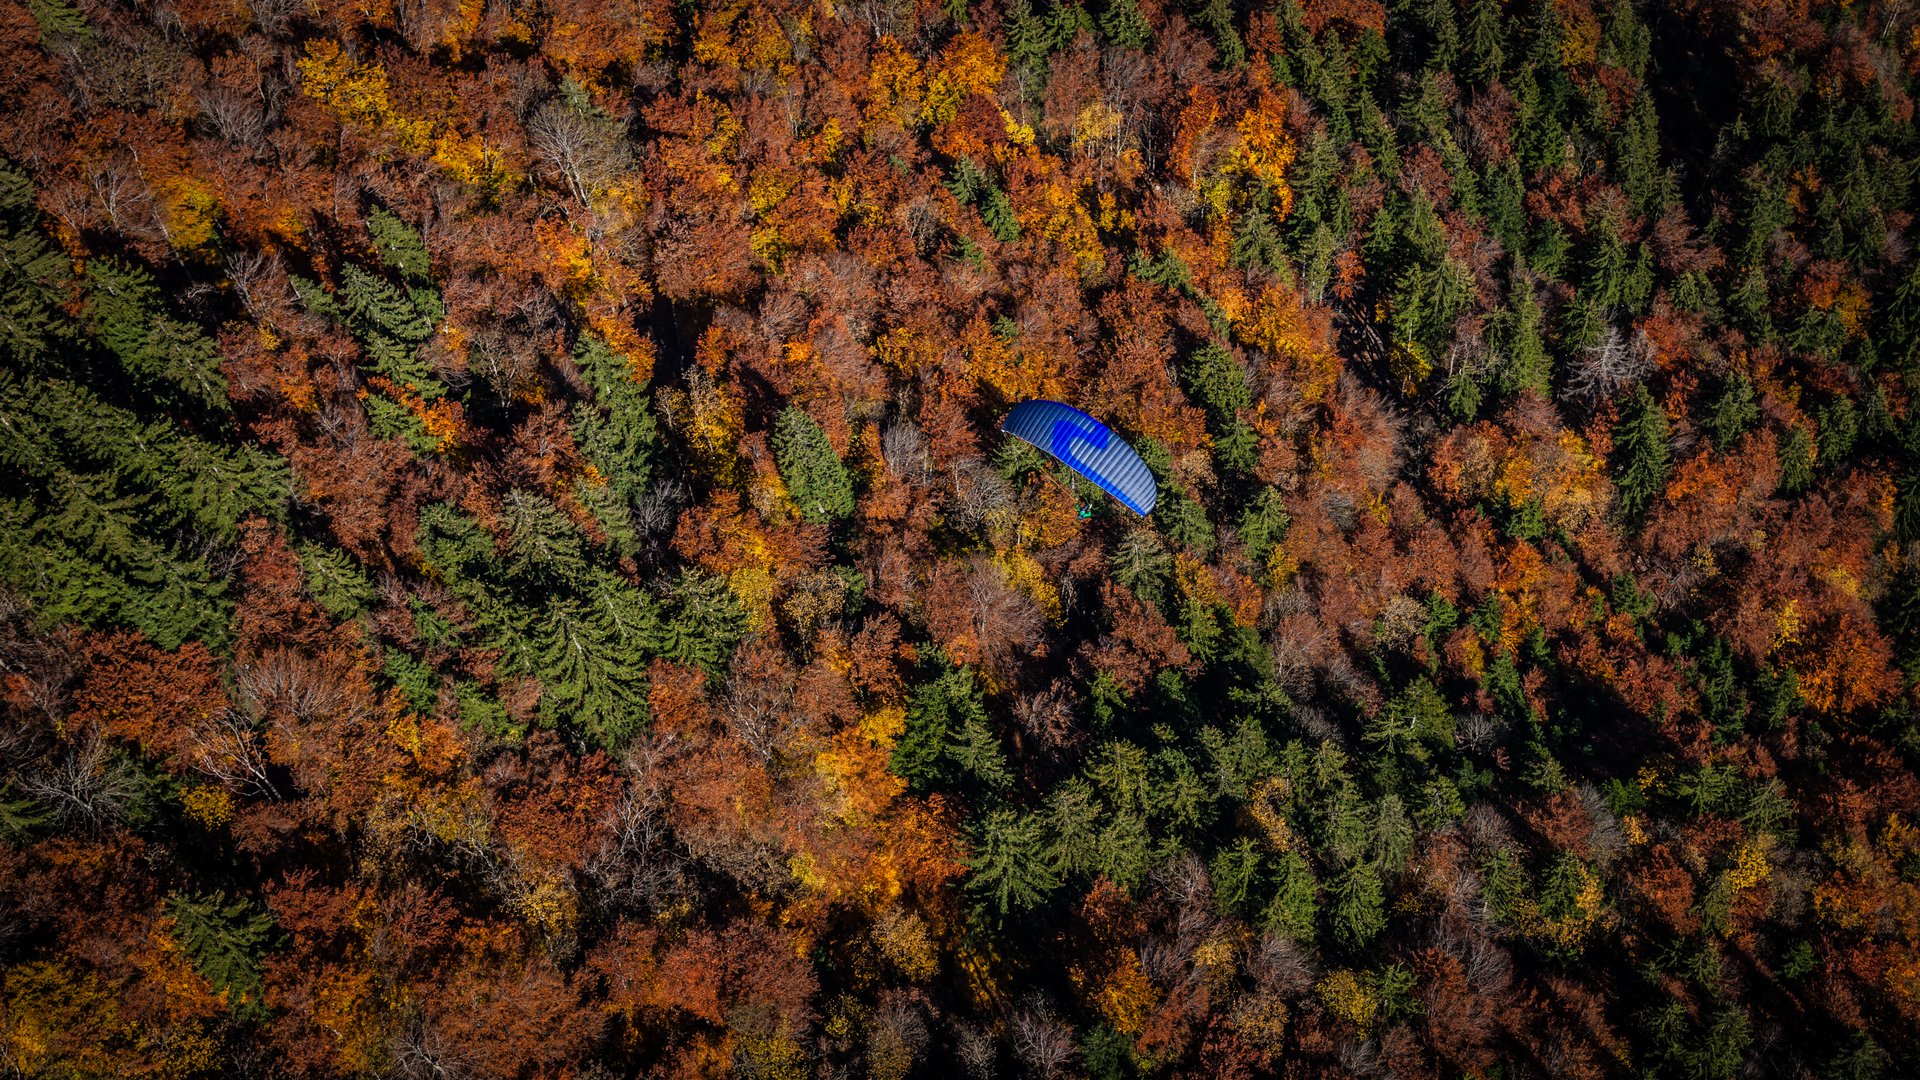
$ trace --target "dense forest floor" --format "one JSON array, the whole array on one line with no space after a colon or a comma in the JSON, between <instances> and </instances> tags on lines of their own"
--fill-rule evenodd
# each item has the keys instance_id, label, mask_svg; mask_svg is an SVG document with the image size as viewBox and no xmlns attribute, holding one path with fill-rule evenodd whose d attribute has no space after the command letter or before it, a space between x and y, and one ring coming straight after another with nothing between
<instances>
[{"instance_id":1,"label":"dense forest floor","mask_svg":"<svg viewBox=\"0 0 1920 1080\"><path fill-rule=\"evenodd\" d=\"M10 1076L755 1077L1890 1077L1920 1075L1920 559L1920 257L1915 254L1920 8L1897 0L621 0L0 0L0 1073ZM1138 447L1161 492L1144 519L997 426L1013 403L1070 402Z\"/></svg>"}]
</instances>

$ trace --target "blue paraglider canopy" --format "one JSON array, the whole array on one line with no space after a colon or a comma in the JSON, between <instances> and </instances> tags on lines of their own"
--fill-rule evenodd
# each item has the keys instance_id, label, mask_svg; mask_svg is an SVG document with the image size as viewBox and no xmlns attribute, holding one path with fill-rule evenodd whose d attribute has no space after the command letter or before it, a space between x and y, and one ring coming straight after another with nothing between
<instances>
[{"instance_id":1,"label":"blue paraglider canopy","mask_svg":"<svg viewBox=\"0 0 1920 1080\"><path fill-rule=\"evenodd\" d=\"M1152 473L1136 451L1106 426L1080 410L1061 403L1049 401L1026 401L1014 407L1000 426L1002 431L1035 445L1107 492L1128 508L1144 517L1152 513L1157 501L1157 487Z\"/></svg>"}]
</instances>

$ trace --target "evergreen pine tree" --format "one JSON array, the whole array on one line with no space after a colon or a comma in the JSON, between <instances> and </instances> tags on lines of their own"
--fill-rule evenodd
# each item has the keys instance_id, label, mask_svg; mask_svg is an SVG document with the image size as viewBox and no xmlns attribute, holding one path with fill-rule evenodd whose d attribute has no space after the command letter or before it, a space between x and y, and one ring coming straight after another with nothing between
<instances>
[{"instance_id":1,"label":"evergreen pine tree","mask_svg":"<svg viewBox=\"0 0 1920 1080\"><path fill-rule=\"evenodd\" d=\"M1143 50L1152 38L1152 28L1138 8L1136 0L1108 0L1099 20L1100 34L1110 43L1118 47L1136 50Z\"/></svg>"},{"instance_id":2,"label":"evergreen pine tree","mask_svg":"<svg viewBox=\"0 0 1920 1080\"><path fill-rule=\"evenodd\" d=\"M1092 873L1098 861L1098 830L1100 811L1090 785L1083 777L1072 777L1057 785L1048 797L1045 816L1046 830L1051 839L1047 856L1064 877Z\"/></svg>"},{"instance_id":3,"label":"evergreen pine tree","mask_svg":"<svg viewBox=\"0 0 1920 1080\"><path fill-rule=\"evenodd\" d=\"M1707 412L1706 425L1715 448L1723 452L1729 449L1740 436L1750 429L1760 415L1752 380L1744 372L1735 372L1726 380L1720 393Z\"/></svg>"},{"instance_id":4,"label":"evergreen pine tree","mask_svg":"<svg viewBox=\"0 0 1920 1080\"><path fill-rule=\"evenodd\" d=\"M1492 231L1509 250L1517 252L1525 248L1527 217L1524 206L1525 189L1517 158L1509 155L1501 164L1488 167L1482 185L1482 210Z\"/></svg>"},{"instance_id":5,"label":"evergreen pine tree","mask_svg":"<svg viewBox=\"0 0 1920 1080\"><path fill-rule=\"evenodd\" d=\"M373 584L349 555L337 549L315 545L301 549L300 560L308 592L322 608L337 619L351 620L365 613L377 598L378 594Z\"/></svg>"},{"instance_id":6,"label":"evergreen pine tree","mask_svg":"<svg viewBox=\"0 0 1920 1080\"><path fill-rule=\"evenodd\" d=\"M1284 498L1276 487L1268 486L1262 488L1245 506L1238 521L1237 530L1239 540L1253 563L1264 565L1274 545L1284 538L1291 520L1284 507Z\"/></svg>"},{"instance_id":7,"label":"evergreen pine tree","mask_svg":"<svg viewBox=\"0 0 1920 1080\"><path fill-rule=\"evenodd\" d=\"M1317 225L1309 236L1302 257L1301 287L1309 300L1317 303L1324 300L1332 283L1339 242L1334 228L1323 222Z\"/></svg>"},{"instance_id":8,"label":"evergreen pine tree","mask_svg":"<svg viewBox=\"0 0 1920 1080\"><path fill-rule=\"evenodd\" d=\"M1780 441L1777 451L1780 469L1779 490L1785 495L1798 495L1810 488L1814 478L1814 447L1812 439L1805 425L1796 423L1789 426L1786 437Z\"/></svg>"},{"instance_id":9,"label":"evergreen pine tree","mask_svg":"<svg viewBox=\"0 0 1920 1080\"><path fill-rule=\"evenodd\" d=\"M627 363L596 337L582 334L574 351L574 361L594 390L594 400L577 404L571 422L575 442L603 482L579 493L605 529L616 554L631 554L638 544L630 509L647 495L652 478L654 457L658 451L658 432L643 385L634 381Z\"/></svg>"},{"instance_id":10,"label":"evergreen pine tree","mask_svg":"<svg viewBox=\"0 0 1920 1080\"><path fill-rule=\"evenodd\" d=\"M27 7L39 30L41 43L50 49L91 44L94 39L92 27L78 8L67 0L29 0Z\"/></svg>"},{"instance_id":11,"label":"evergreen pine tree","mask_svg":"<svg viewBox=\"0 0 1920 1080\"><path fill-rule=\"evenodd\" d=\"M723 671L736 646L747 637L750 627L748 614L723 578L693 570L682 570L667 593L671 613L660 630L659 654L675 663L700 666L716 676ZM624 590L621 595L629 598L643 595L631 590Z\"/></svg>"},{"instance_id":12,"label":"evergreen pine tree","mask_svg":"<svg viewBox=\"0 0 1920 1080\"><path fill-rule=\"evenodd\" d=\"M532 641L534 671L541 684L540 716L546 725L577 731L589 745L616 749L646 724L649 714L646 693L646 626L618 626L609 610L594 607L570 596L547 605L535 623ZM648 608L644 596L635 590L631 605L636 612Z\"/></svg>"},{"instance_id":13,"label":"evergreen pine tree","mask_svg":"<svg viewBox=\"0 0 1920 1080\"><path fill-rule=\"evenodd\" d=\"M1153 865L1153 837L1144 813L1130 809L1119 809L1114 812L1101 830L1097 842L1097 871L1125 890L1132 891L1144 883Z\"/></svg>"},{"instance_id":14,"label":"evergreen pine tree","mask_svg":"<svg viewBox=\"0 0 1920 1080\"><path fill-rule=\"evenodd\" d=\"M1082 30L1092 31L1096 28L1093 18L1077 0L1068 2L1057 2L1051 7L1045 20L1048 37L1048 53L1057 52L1070 46L1077 35Z\"/></svg>"},{"instance_id":15,"label":"evergreen pine tree","mask_svg":"<svg viewBox=\"0 0 1920 1080\"><path fill-rule=\"evenodd\" d=\"M59 313L69 282L70 259L46 240L37 227L33 188L26 176L0 165L0 355L8 358L16 370L39 365L54 346L72 339L75 330Z\"/></svg>"},{"instance_id":16,"label":"evergreen pine tree","mask_svg":"<svg viewBox=\"0 0 1920 1080\"><path fill-rule=\"evenodd\" d=\"M295 275L291 284L308 310L346 325L366 351L369 368L409 391L431 401L447 392L419 350L435 334L446 313L439 293L428 277L431 262L418 233L384 208L376 207L369 213L368 232L383 263L402 277L399 286L378 272L351 262L341 265L337 292ZM426 437L416 418L385 397L368 397L368 410L384 437L407 434L422 452L438 443Z\"/></svg>"},{"instance_id":17,"label":"evergreen pine tree","mask_svg":"<svg viewBox=\"0 0 1920 1080\"><path fill-rule=\"evenodd\" d=\"M1134 528L1116 544L1109 555L1109 565L1115 581L1133 591L1135 595L1164 611L1167 603L1166 589L1170 581L1172 559L1151 529Z\"/></svg>"},{"instance_id":18,"label":"evergreen pine tree","mask_svg":"<svg viewBox=\"0 0 1920 1080\"><path fill-rule=\"evenodd\" d=\"M1242 269L1261 267L1275 271L1282 271L1286 265L1284 250L1279 230L1274 224L1271 209L1271 196L1262 184L1255 191L1247 210L1240 215L1230 250L1231 264Z\"/></svg>"},{"instance_id":19,"label":"evergreen pine tree","mask_svg":"<svg viewBox=\"0 0 1920 1080\"><path fill-rule=\"evenodd\" d=\"M1638 521L1663 491L1670 464L1669 430L1666 414L1642 382L1636 386L1614 435L1614 463L1619 506L1622 516L1630 521Z\"/></svg>"},{"instance_id":20,"label":"evergreen pine tree","mask_svg":"<svg viewBox=\"0 0 1920 1080\"><path fill-rule=\"evenodd\" d=\"M232 540L244 516L281 517L286 491L285 464L252 446L230 444L219 414L227 408L217 349L196 328L165 313L152 279L136 267L108 259L92 259L82 282L84 302L77 321L63 308L71 281L67 261L41 234L31 186L22 175L0 164L0 425L0 584L30 602L38 624L126 625L167 649L196 638L218 647L228 636L230 616L224 581L210 569L204 548ZM202 421L202 433L190 432L170 415L179 410Z\"/></svg>"},{"instance_id":21,"label":"evergreen pine tree","mask_svg":"<svg viewBox=\"0 0 1920 1080\"><path fill-rule=\"evenodd\" d=\"M1228 472L1245 474L1253 469L1257 437L1240 416L1240 411L1251 406L1252 400L1244 368L1220 346L1209 343L1192 353L1182 368L1188 392L1206 413L1214 441L1214 456L1217 463Z\"/></svg>"},{"instance_id":22,"label":"evergreen pine tree","mask_svg":"<svg viewBox=\"0 0 1920 1080\"><path fill-rule=\"evenodd\" d=\"M1920 258L1913 258L1881 313L1878 339L1885 347L1883 358L1892 362L1896 369L1906 373L1920 367Z\"/></svg>"},{"instance_id":23,"label":"evergreen pine tree","mask_svg":"<svg viewBox=\"0 0 1920 1080\"><path fill-rule=\"evenodd\" d=\"M790 404L778 416L773 436L773 448L777 465L790 497L804 520L818 525L848 517L854 509L854 494L850 475L834 451L823 430L801 409Z\"/></svg>"},{"instance_id":24,"label":"evergreen pine tree","mask_svg":"<svg viewBox=\"0 0 1920 1080\"><path fill-rule=\"evenodd\" d=\"M422 303L427 293L423 290L404 290L350 262L341 268L341 288L335 296L348 327L366 349L374 371L430 399L445 392L417 351L417 347L433 335L440 312L433 304Z\"/></svg>"},{"instance_id":25,"label":"evergreen pine tree","mask_svg":"<svg viewBox=\"0 0 1920 1080\"><path fill-rule=\"evenodd\" d=\"M1021 230L1017 214L1008 195L997 185L990 184L985 190L979 209L984 223L995 238L1003 243L1013 243L1019 239Z\"/></svg>"},{"instance_id":26,"label":"evergreen pine tree","mask_svg":"<svg viewBox=\"0 0 1920 1080\"><path fill-rule=\"evenodd\" d=\"M910 697L904 729L894 744L889 767L917 791L926 791L955 779L953 748L958 735L970 726L991 732L990 723L971 669L949 667L936 678L916 688Z\"/></svg>"},{"instance_id":27,"label":"evergreen pine tree","mask_svg":"<svg viewBox=\"0 0 1920 1080\"><path fill-rule=\"evenodd\" d=\"M1454 0L1413 0L1413 14L1421 29L1419 37L1428 49L1426 65L1429 70L1453 70L1457 62L1461 45Z\"/></svg>"},{"instance_id":28,"label":"evergreen pine tree","mask_svg":"<svg viewBox=\"0 0 1920 1080\"><path fill-rule=\"evenodd\" d=\"M1541 88L1532 68L1522 68L1513 81L1512 89L1518 106L1517 127L1514 139L1514 150L1524 171L1529 174L1541 170L1554 171L1566 164L1567 134L1554 103ZM1553 61L1557 73L1559 60L1556 50Z\"/></svg>"},{"instance_id":29,"label":"evergreen pine tree","mask_svg":"<svg viewBox=\"0 0 1920 1080\"><path fill-rule=\"evenodd\" d=\"M1319 886L1308 860L1298 852L1287 850L1277 854L1272 878L1276 890L1266 910L1263 921L1268 931L1278 933L1303 944L1312 944L1316 936L1316 916L1320 906Z\"/></svg>"},{"instance_id":30,"label":"evergreen pine tree","mask_svg":"<svg viewBox=\"0 0 1920 1080\"><path fill-rule=\"evenodd\" d=\"M1414 826L1398 794L1389 792L1379 797L1375 804L1372 827L1371 844L1373 863L1381 874L1390 876L1400 873L1405 867L1414 847Z\"/></svg>"},{"instance_id":31,"label":"evergreen pine tree","mask_svg":"<svg viewBox=\"0 0 1920 1080\"><path fill-rule=\"evenodd\" d=\"M1331 920L1334 936L1349 948L1363 948L1385 927L1384 891L1379 875L1372 863L1362 862L1351 866L1333 879L1329 889L1333 897Z\"/></svg>"},{"instance_id":32,"label":"evergreen pine tree","mask_svg":"<svg viewBox=\"0 0 1920 1080\"><path fill-rule=\"evenodd\" d=\"M1006 54L1010 65L1038 74L1044 65L1050 50L1050 38L1045 21L1035 15L1028 0L1016 0L1009 7L1004 23L1006 39Z\"/></svg>"},{"instance_id":33,"label":"evergreen pine tree","mask_svg":"<svg viewBox=\"0 0 1920 1080\"><path fill-rule=\"evenodd\" d=\"M1027 911L1041 903L1059 884L1059 876L1046 856L1046 839L1040 816L1001 807L989 812L975 827L972 855L965 861L970 871L965 889L997 917Z\"/></svg>"},{"instance_id":34,"label":"evergreen pine tree","mask_svg":"<svg viewBox=\"0 0 1920 1080\"><path fill-rule=\"evenodd\" d=\"M399 649L389 647L384 650L382 673L406 701L415 713L431 716L436 706L441 679L435 668Z\"/></svg>"},{"instance_id":35,"label":"evergreen pine tree","mask_svg":"<svg viewBox=\"0 0 1920 1080\"><path fill-rule=\"evenodd\" d=\"M87 298L82 320L88 332L115 357L141 390L167 398L176 395L215 413L228 411L227 388L217 344L200 333L198 328L165 314L159 289L145 270L106 257L88 261L83 280Z\"/></svg>"},{"instance_id":36,"label":"evergreen pine tree","mask_svg":"<svg viewBox=\"0 0 1920 1080\"><path fill-rule=\"evenodd\" d=\"M371 208L368 217L368 231L376 249L385 263L411 283L425 283L429 276L430 257L418 232L384 207L377 205Z\"/></svg>"},{"instance_id":37,"label":"evergreen pine tree","mask_svg":"<svg viewBox=\"0 0 1920 1080\"><path fill-rule=\"evenodd\" d=\"M1194 25L1206 31L1214 43L1221 67L1228 70L1245 64L1245 46L1234 25L1234 6L1231 0L1200 0L1191 10ZM1134 0L1124 0L1131 6Z\"/></svg>"},{"instance_id":38,"label":"evergreen pine tree","mask_svg":"<svg viewBox=\"0 0 1920 1080\"><path fill-rule=\"evenodd\" d=\"M1462 43L1465 54L1464 72L1476 82L1484 86L1498 79L1504 67L1503 29L1505 18L1498 0L1470 0Z\"/></svg>"},{"instance_id":39,"label":"evergreen pine tree","mask_svg":"<svg viewBox=\"0 0 1920 1080\"><path fill-rule=\"evenodd\" d=\"M1850 398L1842 395L1822 407L1818 414L1819 443L1818 448L1818 464L1824 468L1833 468L1852 454L1859 437L1860 425L1858 413Z\"/></svg>"},{"instance_id":40,"label":"evergreen pine tree","mask_svg":"<svg viewBox=\"0 0 1920 1080\"><path fill-rule=\"evenodd\" d=\"M962 775L988 791L1003 791L1014 782L1000 740L981 714L967 717L948 745L947 751Z\"/></svg>"},{"instance_id":41,"label":"evergreen pine tree","mask_svg":"<svg viewBox=\"0 0 1920 1080\"><path fill-rule=\"evenodd\" d=\"M1209 866L1216 902L1224 913L1235 916L1243 909L1260 874L1262 859L1259 847L1251 837L1241 836L1215 854Z\"/></svg>"},{"instance_id":42,"label":"evergreen pine tree","mask_svg":"<svg viewBox=\"0 0 1920 1080\"><path fill-rule=\"evenodd\" d=\"M1182 488L1162 486L1160 500L1153 513L1153 520L1160 525L1165 535L1176 543L1198 552L1210 552L1215 540L1213 528L1204 507Z\"/></svg>"},{"instance_id":43,"label":"evergreen pine tree","mask_svg":"<svg viewBox=\"0 0 1920 1080\"><path fill-rule=\"evenodd\" d=\"M584 538L575 523L551 501L535 493L517 489L506 494L501 507L506 539L506 580L521 588L529 597L547 597L583 581L588 570Z\"/></svg>"},{"instance_id":44,"label":"evergreen pine tree","mask_svg":"<svg viewBox=\"0 0 1920 1080\"><path fill-rule=\"evenodd\" d=\"M225 994L227 1007L245 1020L263 1020L267 1014L262 998L265 954L274 946L278 934L272 918L255 904L243 898L229 901L222 893L209 895L176 893L166 898L165 909L172 922L170 932L194 967L216 990Z\"/></svg>"}]
</instances>

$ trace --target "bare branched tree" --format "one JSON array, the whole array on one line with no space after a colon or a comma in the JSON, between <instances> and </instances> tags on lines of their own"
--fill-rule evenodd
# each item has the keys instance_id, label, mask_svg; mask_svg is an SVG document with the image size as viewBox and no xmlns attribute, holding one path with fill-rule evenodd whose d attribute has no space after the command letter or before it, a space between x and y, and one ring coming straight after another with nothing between
<instances>
[{"instance_id":1,"label":"bare branched tree","mask_svg":"<svg viewBox=\"0 0 1920 1080\"><path fill-rule=\"evenodd\" d=\"M210 131L233 146L242 148L257 147L263 143L269 127L268 115L259 95L248 93L240 87L216 81L196 94L204 122Z\"/></svg>"},{"instance_id":2,"label":"bare branched tree","mask_svg":"<svg viewBox=\"0 0 1920 1080\"><path fill-rule=\"evenodd\" d=\"M235 294L251 316L259 320L266 312L267 291L277 280L284 289L286 280L280 269L280 259L277 253L240 249L229 252L226 261L227 275Z\"/></svg>"},{"instance_id":3,"label":"bare branched tree","mask_svg":"<svg viewBox=\"0 0 1920 1080\"><path fill-rule=\"evenodd\" d=\"M254 718L281 711L304 723L356 721L362 718L364 703L358 700L343 681L321 661L292 650L270 648L255 660L237 665L233 670L236 703Z\"/></svg>"},{"instance_id":4,"label":"bare branched tree","mask_svg":"<svg viewBox=\"0 0 1920 1080\"><path fill-rule=\"evenodd\" d=\"M654 481L646 494L638 499L632 508L634 527L644 537L652 538L668 534L676 525L680 511L690 500L690 492L684 484L672 478L662 478Z\"/></svg>"},{"instance_id":5,"label":"bare branched tree","mask_svg":"<svg viewBox=\"0 0 1920 1080\"><path fill-rule=\"evenodd\" d=\"M910 421L902 419L888 424L882 432L881 449L886 466L891 473L909 484L926 484L932 479L932 465L926 441L919 429Z\"/></svg>"},{"instance_id":6,"label":"bare branched tree","mask_svg":"<svg viewBox=\"0 0 1920 1080\"><path fill-rule=\"evenodd\" d=\"M278 800L281 796L270 776L270 763L261 738L258 721L239 709L220 709L196 727L194 734L194 765L200 772L242 795Z\"/></svg>"},{"instance_id":7,"label":"bare branched tree","mask_svg":"<svg viewBox=\"0 0 1920 1080\"><path fill-rule=\"evenodd\" d=\"M1002 526L1012 522L1017 500L1014 491L1001 474L979 459L972 458L954 463L949 475L951 490L951 520L959 527L969 530Z\"/></svg>"},{"instance_id":8,"label":"bare branched tree","mask_svg":"<svg viewBox=\"0 0 1920 1080\"><path fill-rule=\"evenodd\" d=\"M1613 325L1605 329L1600 341L1576 357L1567 387L1576 398L1590 402L1608 399L1650 374L1654 366L1654 349L1651 339L1641 330Z\"/></svg>"},{"instance_id":9,"label":"bare branched tree","mask_svg":"<svg viewBox=\"0 0 1920 1080\"><path fill-rule=\"evenodd\" d=\"M141 797L142 786L136 770L110 746L97 730L89 730L61 752L15 774L19 792L47 807L53 817L60 822L96 828L122 821Z\"/></svg>"},{"instance_id":10,"label":"bare branched tree","mask_svg":"<svg viewBox=\"0 0 1920 1080\"><path fill-rule=\"evenodd\" d=\"M990 1032L958 1019L954 1024L954 1053L966 1075L976 1080L987 1080L998 1075L998 1048Z\"/></svg>"},{"instance_id":11,"label":"bare branched tree","mask_svg":"<svg viewBox=\"0 0 1920 1080\"><path fill-rule=\"evenodd\" d=\"M1282 998L1296 998L1308 992L1319 978L1319 972L1312 956L1286 935L1270 933L1263 936L1248 959L1247 972L1259 989Z\"/></svg>"},{"instance_id":12,"label":"bare branched tree","mask_svg":"<svg viewBox=\"0 0 1920 1080\"><path fill-rule=\"evenodd\" d=\"M633 907L650 912L662 911L687 892L686 856L667 819L673 796L661 761L662 749L651 739L641 739L629 751L626 767L629 779L601 846L589 862L586 871L608 902L617 907Z\"/></svg>"},{"instance_id":13,"label":"bare branched tree","mask_svg":"<svg viewBox=\"0 0 1920 1080\"><path fill-rule=\"evenodd\" d=\"M928 1046L928 1033L922 1010L914 999L906 994L895 992L885 996L873 1015L868 1034L866 1052L868 1076L877 1080L900 1080L908 1074Z\"/></svg>"},{"instance_id":14,"label":"bare branched tree","mask_svg":"<svg viewBox=\"0 0 1920 1080\"><path fill-rule=\"evenodd\" d=\"M1596 862L1603 868L1609 865L1627 849L1626 838L1619 818L1614 815L1606 800L1597 787L1590 783L1580 783L1575 791L1590 822L1589 847Z\"/></svg>"},{"instance_id":15,"label":"bare branched tree","mask_svg":"<svg viewBox=\"0 0 1920 1080\"><path fill-rule=\"evenodd\" d=\"M1477 751L1487 750L1497 743L1507 726L1497 718L1483 712L1476 712L1468 715L1459 722L1456 733L1459 743L1467 749Z\"/></svg>"},{"instance_id":16,"label":"bare branched tree","mask_svg":"<svg viewBox=\"0 0 1920 1080\"><path fill-rule=\"evenodd\" d=\"M1028 1004L1015 1015L1010 1026L1015 1056L1031 1074L1047 1080L1064 1074L1077 1052L1071 1028L1055 1016L1051 1009L1039 1002Z\"/></svg>"},{"instance_id":17,"label":"bare branched tree","mask_svg":"<svg viewBox=\"0 0 1920 1080\"><path fill-rule=\"evenodd\" d=\"M721 711L732 734L764 761L772 762L805 724L807 718L792 706L795 686L791 670L784 670L773 678L735 678L729 681L727 691L721 703Z\"/></svg>"},{"instance_id":18,"label":"bare branched tree","mask_svg":"<svg viewBox=\"0 0 1920 1080\"><path fill-rule=\"evenodd\" d=\"M477 1074L471 1065L460 1056L458 1045L424 1017L417 1014L401 1024L394 1035L391 1050L393 1075L408 1080L460 1080Z\"/></svg>"},{"instance_id":19,"label":"bare branched tree","mask_svg":"<svg viewBox=\"0 0 1920 1080\"><path fill-rule=\"evenodd\" d=\"M563 101L550 100L539 107L528 122L529 139L535 152L565 183L570 192L582 208L591 207L595 195L610 185L632 162L621 124L610 118L591 116Z\"/></svg>"}]
</instances>

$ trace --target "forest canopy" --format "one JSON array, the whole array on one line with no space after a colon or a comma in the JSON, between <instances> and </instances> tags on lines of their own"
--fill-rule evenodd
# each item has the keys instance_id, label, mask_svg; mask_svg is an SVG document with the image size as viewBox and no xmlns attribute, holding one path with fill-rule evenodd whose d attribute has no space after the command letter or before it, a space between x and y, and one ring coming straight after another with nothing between
<instances>
[{"instance_id":1,"label":"forest canopy","mask_svg":"<svg viewBox=\"0 0 1920 1080\"><path fill-rule=\"evenodd\" d=\"M46 1077L1685 1077L1920 1076L1920 512L1919 8L1892 0L360 0L0 0L0 1071ZM1144 518L999 424L1036 398L1081 408L1137 449L1159 492Z\"/></svg>"}]
</instances>

